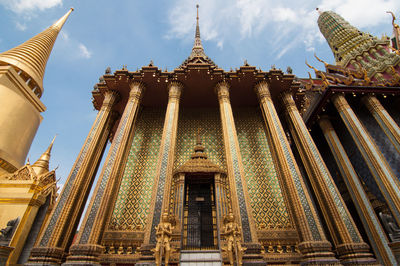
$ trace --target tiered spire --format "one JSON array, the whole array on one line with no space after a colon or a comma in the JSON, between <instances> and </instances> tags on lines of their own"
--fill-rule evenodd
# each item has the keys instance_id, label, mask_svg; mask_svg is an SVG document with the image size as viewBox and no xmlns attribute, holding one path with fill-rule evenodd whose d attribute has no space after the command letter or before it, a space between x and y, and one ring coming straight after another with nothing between
<instances>
[{"instance_id":1,"label":"tiered spire","mask_svg":"<svg viewBox=\"0 0 400 266\"><path fill-rule=\"evenodd\" d=\"M335 57L337 64L347 68L351 68L360 71L366 70L369 78L374 81L383 82L385 81L384 75L390 75L394 78L399 74L392 68L400 64L400 57L394 54L389 52L389 47L390 43L388 39L379 39L367 33L361 31L351 25L339 15L331 11L326 11L321 13L318 19L318 25L322 34L324 35Z\"/></svg>"},{"instance_id":2,"label":"tiered spire","mask_svg":"<svg viewBox=\"0 0 400 266\"><path fill-rule=\"evenodd\" d=\"M318 25L321 32L327 41L333 53L338 64L342 64L346 59L348 55L355 47L367 45L377 39L366 33L360 31L355 27L350 24L343 18L339 15L334 12L330 11L325 11L320 13L318 20Z\"/></svg>"},{"instance_id":3,"label":"tiered spire","mask_svg":"<svg viewBox=\"0 0 400 266\"><path fill-rule=\"evenodd\" d=\"M206 55L204 49L202 45L200 34L199 19L199 5L196 5L197 10L196 23L195 38L193 47L190 56L181 64L181 68L191 63L194 64L207 64L211 65L216 66L214 62Z\"/></svg>"},{"instance_id":4,"label":"tiered spire","mask_svg":"<svg viewBox=\"0 0 400 266\"><path fill-rule=\"evenodd\" d=\"M48 172L49 170L49 163L51 155L51 152L56 136L55 136L52 141L51 143L46 150L41 156L32 166L32 168L39 177L40 175Z\"/></svg>"},{"instance_id":5,"label":"tiered spire","mask_svg":"<svg viewBox=\"0 0 400 266\"><path fill-rule=\"evenodd\" d=\"M197 10L196 25L195 38L194 45L192 49L191 57L197 56L206 57L203 46L202 45L200 36L199 17L199 5L196 5Z\"/></svg>"},{"instance_id":6,"label":"tiered spire","mask_svg":"<svg viewBox=\"0 0 400 266\"><path fill-rule=\"evenodd\" d=\"M179 173L195 173L193 172L200 173L224 173L226 172L217 165L208 159L207 155L205 152L205 148L202 143L200 135L198 131L196 139L196 144L194 148L194 152L191 156L191 159L174 171L174 174Z\"/></svg>"},{"instance_id":7,"label":"tiered spire","mask_svg":"<svg viewBox=\"0 0 400 266\"><path fill-rule=\"evenodd\" d=\"M194 152L191 156L192 159L207 159L207 154L205 152L205 148L202 144L201 137L199 133L198 132L196 142L196 146L194 148Z\"/></svg>"},{"instance_id":8,"label":"tiered spire","mask_svg":"<svg viewBox=\"0 0 400 266\"><path fill-rule=\"evenodd\" d=\"M21 77L27 81L28 86L32 88L37 96L41 97L43 90L43 78L47 62L58 34L69 16L73 10L73 7L68 12L50 27L27 41L18 46L0 54L0 65L12 65L17 71L22 70Z\"/></svg>"}]
</instances>

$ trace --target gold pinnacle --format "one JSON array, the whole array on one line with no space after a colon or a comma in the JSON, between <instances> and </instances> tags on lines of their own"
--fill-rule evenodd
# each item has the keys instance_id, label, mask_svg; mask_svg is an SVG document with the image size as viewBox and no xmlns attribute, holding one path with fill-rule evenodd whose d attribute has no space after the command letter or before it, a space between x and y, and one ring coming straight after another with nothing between
<instances>
[{"instance_id":1,"label":"gold pinnacle","mask_svg":"<svg viewBox=\"0 0 400 266\"><path fill-rule=\"evenodd\" d=\"M74 9L70 8L68 12L51 26L47 29L18 46L0 54L0 65L12 65L18 72L21 70L21 76L35 92L39 99L43 92L43 78L47 62L58 34L69 16Z\"/></svg>"}]
</instances>

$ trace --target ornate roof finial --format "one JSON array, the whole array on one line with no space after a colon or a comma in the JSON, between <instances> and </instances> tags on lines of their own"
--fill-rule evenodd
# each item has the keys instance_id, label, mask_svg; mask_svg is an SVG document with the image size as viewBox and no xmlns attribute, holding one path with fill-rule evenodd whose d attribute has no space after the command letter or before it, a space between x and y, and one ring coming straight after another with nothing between
<instances>
[{"instance_id":1,"label":"ornate roof finial","mask_svg":"<svg viewBox=\"0 0 400 266\"><path fill-rule=\"evenodd\" d=\"M26 81L30 80L29 85L32 88L39 87L40 91L37 95L39 99L43 92L43 78L47 62L58 34L69 16L73 10L72 7L67 13L47 29L20 45L0 54L0 65L12 65L17 71L22 70L22 76Z\"/></svg>"},{"instance_id":2,"label":"ornate roof finial","mask_svg":"<svg viewBox=\"0 0 400 266\"><path fill-rule=\"evenodd\" d=\"M205 55L204 49L202 45L200 36L199 17L199 5L197 4L196 6L197 10L196 23L195 38L193 47L190 56L182 63L180 67L186 66L186 65L190 63L202 64L208 64L216 66L214 62Z\"/></svg>"},{"instance_id":3,"label":"ornate roof finial","mask_svg":"<svg viewBox=\"0 0 400 266\"><path fill-rule=\"evenodd\" d=\"M53 139L51 143L46 150L41 156L32 166L32 168L38 176L45 173L49 171L49 164L51 153L52 148L56 137L57 135L53 138Z\"/></svg>"},{"instance_id":4,"label":"ornate roof finial","mask_svg":"<svg viewBox=\"0 0 400 266\"><path fill-rule=\"evenodd\" d=\"M200 127L197 131L196 142L196 146L194 148L194 152L191 157L192 159L197 158L201 158L206 159L207 157L207 156L204 151L205 151L205 147L202 144L200 132Z\"/></svg>"},{"instance_id":5,"label":"ornate roof finial","mask_svg":"<svg viewBox=\"0 0 400 266\"><path fill-rule=\"evenodd\" d=\"M324 64L325 68L328 66L328 63L324 61L318 57L317 57L316 53L314 53L314 57L320 62Z\"/></svg>"},{"instance_id":6,"label":"ornate roof finial","mask_svg":"<svg viewBox=\"0 0 400 266\"><path fill-rule=\"evenodd\" d=\"M392 22L393 30L394 40L392 40L394 48L399 49L400 49L400 27L399 25L395 23L396 18L393 12L389 11L385 12L391 14L392 18Z\"/></svg>"},{"instance_id":7,"label":"ornate roof finial","mask_svg":"<svg viewBox=\"0 0 400 266\"><path fill-rule=\"evenodd\" d=\"M199 17L199 5L196 5L197 11L196 24L195 39L194 46L192 50L192 55L195 50L196 49L199 53L196 53L196 55L200 53L201 53L205 56L200 37Z\"/></svg>"}]
</instances>

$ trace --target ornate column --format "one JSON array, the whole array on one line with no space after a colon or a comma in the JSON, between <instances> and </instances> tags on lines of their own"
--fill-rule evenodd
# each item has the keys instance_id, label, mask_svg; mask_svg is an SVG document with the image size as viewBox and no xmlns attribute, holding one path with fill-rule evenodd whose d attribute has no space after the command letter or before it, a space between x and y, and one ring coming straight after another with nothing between
<instances>
[{"instance_id":1,"label":"ornate column","mask_svg":"<svg viewBox=\"0 0 400 266\"><path fill-rule=\"evenodd\" d=\"M150 212L148 221L150 221L147 225L144 243L149 244L155 244L156 240L156 237L154 228L160 223L160 219L163 212L168 212L169 190L172 180L172 171L174 160L175 147L177 130L180 98L183 87L181 83L177 82L171 82L168 87L169 95L168 103L165 117L160 149L158 160L153 192L150 210L155 210Z\"/></svg>"},{"instance_id":2,"label":"ornate column","mask_svg":"<svg viewBox=\"0 0 400 266\"><path fill-rule=\"evenodd\" d=\"M124 159L126 150L129 150L129 143L131 139L139 107L141 97L144 90L144 84L137 82L130 83L130 94L108 154L88 208L75 241L76 244L72 245L70 249L71 254L67 259L66 265L75 265L78 263L98 264L98 257L103 250L103 246L99 245L109 216L112 211L115 198L118 192L124 166Z\"/></svg>"},{"instance_id":3,"label":"ornate column","mask_svg":"<svg viewBox=\"0 0 400 266\"><path fill-rule=\"evenodd\" d=\"M222 226L223 217L228 214L229 210L228 211L227 195L226 188L225 190L226 185L224 179L226 178L225 174L223 175L220 173L215 173L214 177L215 187L215 192L217 211L217 215L219 223L219 226Z\"/></svg>"},{"instance_id":4,"label":"ornate column","mask_svg":"<svg viewBox=\"0 0 400 266\"><path fill-rule=\"evenodd\" d=\"M216 87L216 91L218 96L223 133L224 144L225 150L229 182L230 188L233 213L237 218L236 220L239 221L242 228L243 241L248 243L257 242L257 238L254 224L252 214L245 178L237 135L236 129L233 117L229 96L229 84L225 82L219 82Z\"/></svg>"},{"instance_id":5,"label":"ornate column","mask_svg":"<svg viewBox=\"0 0 400 266\"><path fill-rule=\"evenodd\" d=\"M296 225L300 240L298 247L303 256L303 263L328 264L333 265L339 263L331 250L331 245L326 238L315 209L309 195L294 157L270 95L267 82L260 82L255 86L255 90L258 96L261 108L269 135L270 146L278 164L277 168L281 174L278 175L282 190L287 190L282 194L287 197L286 202Z\"/></svg>"},{"instance_id":6,"label":"ornate column","mask_svg":"<svg viewBox=\"0 0 400 266\"><path fill-rule=\"evenodd\" d=\"M343 178L352 198L354 204L361 219L373 249L377 257L378 261L384 265L395 265L397 262L388 244L389 244L384 231L381 226L372 206L354 169L336 133L333 128L331 123L327 117L324 117L319 120L319 124L328 143Z\"/></svg>"},{"instance_id":7,"label":"ornate column","mask_svg":"<svg viewBox=\"0 0 400 266\"><path fill-rule=\"evenodd\" d=\"M332 99L335 106L348 130L361 153L370 171L384 196L391 211L398 224L400 224L400 186L399 181L392 171L384 157L371 137L361 122L357 117L342 94L335 94Z\"/></svg>"},{"instance_id":8,"label":"ornate column","mask_svg":"<svg viewBox=\"0 0 400 266\"><path fill-rule=\"evenodd\" d=\"M183 173L178 173L180 174L176 174L174 182L175 186L175 197L174 208L173 212L176 218L179 223L179 227L180 225L182 229L183 221L183 214L184 194L185 174Z\"/></svg>"},{"instance_id":9,"label":"ornate column","mask_svg":"<svg viewBox=\"0 0 400 266\"><path fill-rule=\"evenodd\" d=\"M398 152L400 153L400 128L393 119L384 108L376 97L372 95L366 95L362 100L377 122L390 140Z\"/></svg>"},{"instance_id":10,"label":"ornate column","mask_svg":"<svg viewBox=\"0 0 400 266\"><path fill-rule=\"evenodd\" d=\"M45 226L43 231L31 252L31 256L28 264L59 264L75 233L95 176L111 129L114 123L115 115L113 116L111 110L117 99L117 92L109 90L105 94L105 98L92 127L74 164L56 204Z\"/></svg>"},{"instance_id":11,"label":"ornate column","mask_svg":"<svg viewBox=\"0 0 400 266\"><path fill-rule=\"evenodd\" d=\"M344 263L361 264L377 263L369 251L369 246L364 242L351 216L348 211L342 198L310 134L296 106L290 91L283 92L282 98L287 114L289 128L295 141L297 147L316 196L339 255L339 259Z\"/></svg>"}]
</instances>

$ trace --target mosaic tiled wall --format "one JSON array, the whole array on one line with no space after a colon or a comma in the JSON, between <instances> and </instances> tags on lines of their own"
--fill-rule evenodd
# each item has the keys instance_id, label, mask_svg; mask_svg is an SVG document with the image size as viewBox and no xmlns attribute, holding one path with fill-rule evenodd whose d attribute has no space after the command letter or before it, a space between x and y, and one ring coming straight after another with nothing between
<instances>
[{"instance_id":1,"label":"mosaic tiled wall","mask_svg":"<svg viewBox=\"0 0 400 266\"><path fill-rule=\"evenodd\" d=\"M277 175L270 150L268 144L262 117L258 108L242 108L234 110L234 116L243 164L245 172L249 194L255 222L258 228L263 228L264 226L268 228L287 228L292 227L290 223L289 215L285 205Z\"/></svg>"},{"instance_id":2,"label":"mosaic tiled wall","mask_svg":"<svg viewBox=\"0 0 400 266\"><path fill-rule=\"evenodd\" d=\"M368 188L380 201L385 202L385 200L376 182L363 158L361 153L358 149L355 143L345 125L341 119L332 119L331 121L336 132L343 146L346 147L346 152L357 174L360 178L366 185Z\"/></svg>"},{"instance_id":3,"label":"mosaic tiled wall","mask_svg":"<svg viewBox=\"0 0 400 266\"><path fill-rule=\"evenodd\" d=\"M366 128L368 132L371 136L377 145L380 151L383 155L392 169L394 173L394 175L400 178L400 165L399 167L400 156L395 147L385 133L371 114L364 105L359 106L352 106L353 109L358 117Z\"/></svg>"},{"instance_id":4,"label":"mosaic tiled wall","mask_svg":"<svg viewBox=\"0 0 400 266\"><path fill-rule=\"evenodd\" d=\"M153 187L163 127L165 112L165 108L158 109L150 108L144 108L139 115L132 143L125 168L122 181L110 223L109 228L117 230L134 229L142 229L146 225Z\"/></svg>"},{"instance_id":5,"label":"mosaic tiled wall","mask_svg":"<svg viewBox=\"0 0 400 266\"><path fill-rule=\"evenodd\" d=\"M182 108L179 113L178 129L175 155L174 170L189 160L196 142L196 137L199 131L200 133L202 142L205 147L205 150L210 160L220 166L221 168L226 170L226 166L223 142L221 123L219 109L217 108Z\"/></svg>"}]
</instances>

